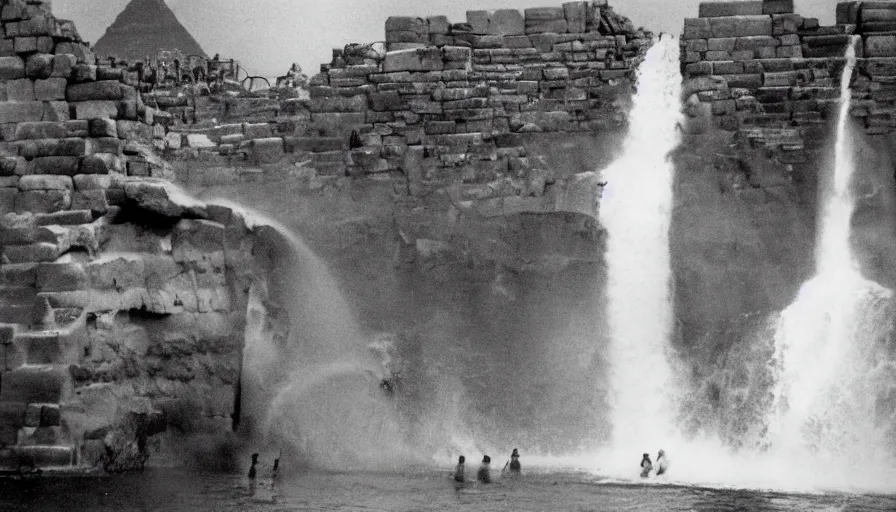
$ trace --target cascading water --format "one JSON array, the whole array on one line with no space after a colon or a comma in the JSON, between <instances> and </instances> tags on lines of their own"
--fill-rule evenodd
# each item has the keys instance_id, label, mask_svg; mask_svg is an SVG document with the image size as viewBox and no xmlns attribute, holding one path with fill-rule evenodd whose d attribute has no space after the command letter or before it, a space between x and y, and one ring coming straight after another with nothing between
<instances>
[{"instance_id":1,"label":"cascading water","mask_svg":"<svg viewBox=\"0 0 896 512\"><path fill-rule=\"evenodd\" d=\"M863 277L850 243L851 223L856 204L853 179L855 171L854 152L849 128L850 82L856 62L855 40L846 53L846 63L841 82L841 101L836 133L835 160L832 174L822 190L816 250L816 275L802 287L795 302L781 313L775 336L775 368L778 373L767 437L772 457L782 460L809 458L825 465L825 474L851 475L853 483L880 476L888 442L874 422L876 389L872 378L876 357L875 348L889 335L892 292Z\"/></svg>"},{"instance_id":2,"label":"cascading water","mask_svg":"<svg viewBox=\"0 0 896 512\"><path fill-rule=\"evenodd\" d=\"M264 278L255 278L250 289L241 387L244 413L248 416L256 438L273 451L280 449L297 457L298 462L326 468L375 468L414 460L405 442L398 411L379 386L384 370L356 323L344 298L326 267L302 241L269 220L233 207L243 216L255 235L254 257L265 261Z\"/></svg>"},{"instance_id":3,"label":"cascading water","mask_svg":"<svg viewBox=\"0 0 896 512\"><path fill-rule=\"evenodd\" d=\"M667 353L673 322L669 233L672 215L674 166L667 155L679 144L681 78L678 40L664 35L649 51L639 69L638 84L622 156L601 174L607 183L601 202L600 219L608 234L606 257L608 268L607 294L611 341L609 353L613 436L610 450L597 461L602 470L614 471L638 466L631 461L645 451L656 451L669 441L670 428L674 428L674 412L670 394L674 394L674 380Z\"/></svg>"}]
</instances>

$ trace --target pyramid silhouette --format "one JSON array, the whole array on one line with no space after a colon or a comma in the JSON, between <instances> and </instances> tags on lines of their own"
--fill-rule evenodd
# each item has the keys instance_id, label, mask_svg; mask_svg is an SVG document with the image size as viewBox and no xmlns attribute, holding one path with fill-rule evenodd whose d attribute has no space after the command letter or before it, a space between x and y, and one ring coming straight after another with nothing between
<instances>
[{"instance_id":1,"label":"pyramid silhouette","mask_svg":"<svg viewBox=\"0 0 896 512\"><path fill-rule=\"evenodd\" d=\"M184 27L163 0L132 0L97 42L94 49L97 55L101 57L113 56L130 61L141 60L148 56L154 56L161 50L178 50L185 55L196 55L207 56L198 43Z\"/></svg>"}]
</instances>

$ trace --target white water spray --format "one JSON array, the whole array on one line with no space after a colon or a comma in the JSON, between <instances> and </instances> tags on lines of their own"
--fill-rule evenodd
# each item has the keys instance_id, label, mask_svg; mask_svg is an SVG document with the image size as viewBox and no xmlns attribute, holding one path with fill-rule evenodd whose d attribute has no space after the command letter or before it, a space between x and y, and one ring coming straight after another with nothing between
<instances>
[{"instance_id":1,"label":"white water spray","mask_svg":"<svg viewBox=\"0 0 896 512\"><path fill-rule=\"evenodd\" d=\"M818 227L819 236L816 248L816 275L802 287L796 301L781 313L775 339L775 361L778 377L769 424L768 439L773 457L783 460L798 458L824 464L828 475L839 473L856 482L879 475L886 442L874 424L875 387L867 375L874 367L874 347L890 330L888 318L892 292L863 278L850 244L851 224L856 202L854 192L855 157L849 129L850 83L856 60L855 40L846 53L847 62L841 81L841 102L836 134L835 158L833 174L823 189Z\"/></svg>"},{"instance_id":2,"label":"white water spray","mask_svg":"<svg viewBox=\"0 0 896 512\"><path fill-rule=\"evenodd\" d=\"M606 184L600 210L600 220L608 232L606 259L608 267L607 293L609 301L612 424L614 429L612 447L599 461L602 470L633 472L642 453L665 447L674 424L673 404L670 399L674 384L667 353L673 322L669 234L673 204L674 167L668 155L679 143L678 124L681 118L681 82L678 40L665 35L647 54L639 69L638 87L630 117L630 126L621 157L602 173Z\"/></svg>"}]
</instances>

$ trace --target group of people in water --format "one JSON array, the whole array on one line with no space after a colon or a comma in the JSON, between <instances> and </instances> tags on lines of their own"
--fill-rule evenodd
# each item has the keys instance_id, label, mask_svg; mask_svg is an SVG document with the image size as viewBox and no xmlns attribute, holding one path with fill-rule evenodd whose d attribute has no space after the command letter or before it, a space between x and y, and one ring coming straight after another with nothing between
<instances>
[{"instance_id":1,"label":"group of people in water","mask_svg":"<svg viewBox=\"0 0 896 512\"><path fill-rule=\"evenodd\" d=\"M487 455L485 455L477 472L477 481L487 484L491 482L491 458ZM511 475L516 475L521 473L521 465L519 460L520 456L517 448L514 448L509 461L505 465L502 472L509 470ZM461 483L466 482L465 456L461 455L455 468L454 475L454 480Z\"/></svg>"},{"instance_id":2,"label":"group of people in water","mask_svg":"<svg viewBox=\"0 0 896 512\"><path fill-rule=\"evenodd\" d=\"M644 453L640 464L641 470L640 476L647 479L655 468L655 476L665 475L669 467L669 462L664 450L660 449L658 453L655 466L648 453ZM485 454L476 474L476 480L481 483L487 484L492 482L491 471L491 457ZM519 475L521 471L520 455L518 449L514 447L509 459L502 470L502 473L509 470L511 475ZM455 468L453 477L456 482L466 483L466 457L461 455ZM251 457L251 463L247 478L253 481L256 477L259 454L254 452ZM271 477L276 477L279 471L280 455L273 462Z\"/></svg>"},{"instance_id":3,"label":"group of people in water","mask_svg":"<svg viewBox=\"0 0 896 512\"><path fill-rule=\"evenodd\" d=\"M664 450L660 449L658 453L655 468L648 453L644 453L640 464L641 470L640 476L643 478L648 478L653 470L656 469L655 475L658 476L665 474L669 466L669 461L665 454Z\"/></svg>"},{"instance_id":4,"label":"group of people in water","mask_svg":"<svg viewBox=\"0 0 896 512\"><path fill-rule=\"evenodd\" d=\"M257 476L257 467L259 460L259 453L253 453L251 457L251 463L250 468L248 474L248 478L253 481ZM274 460L271 473L271 478L275 478L278 476L280 460L282 456L282 453Z\"/></svg>"}]
</instances>

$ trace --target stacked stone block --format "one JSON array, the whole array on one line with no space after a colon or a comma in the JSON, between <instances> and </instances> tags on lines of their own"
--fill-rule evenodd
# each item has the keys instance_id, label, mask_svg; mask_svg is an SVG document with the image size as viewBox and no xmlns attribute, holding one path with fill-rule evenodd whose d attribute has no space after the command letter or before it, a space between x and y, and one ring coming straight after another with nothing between
<instances>
[{"instance_id":1,"label":"stacked stone block","mask_svg":"<svg viewBox=\"0 0 896 512\"><path fill-rule=\"evenodd\" d=\"M682 44L683 71L693 97L688 98L689 113L696 119L712 114L717 125L730 130L752 126L778 127L819 125L839 98L839 86L847 45L858 35L857 53L860 58L852 88L855 102L854 115L863 119L869 134L889 133L896 124L896 105L892 100L891 84L896 66L896 33L889 33L885 20L896 17L896 2L844 2L837 5L837 26L821 27L816 19L804 18L793 12L791 2L707 2L700 5L700 17L686 20Z\"/></svg>"},{"instance_id":2,"label":"stacked stone block","mask_svg":"<svg viewBox=\"0 0 896 512\"><path fill-rule=\"evenodd\" d=\"M167 147L176 159L194 159L220 166L270 164L282 159L308 163L322 176L369 176L387 178L395 174L434 186L453 181L485 183L499 176L524 174L535 171L520 143L519 133L617 130L624 127L633 71L652 41L652 33L635 29L629 19L616 13L604 0L525 10L468 11L466 23L451 23L444 15L425 18L393 17L386 20L386 51L379 53L366 47L362 52L334 50L334 60L310 80L310 100L286 100L266 119L186 130L167 134ZM400 188L423 192L427 187L411 186Z\"/></svg>"},{"instance_id":3,"label":"stacked stone block","mask_svg":"<svg viewBox=\"0 0 896 512\"><path fill-rule=\"evenodd\" d=\"M166 268L202 275L194 285L172 294L163 283L155 289L148 285L135 292L129 285L134 269L128 266L113 282L114 293L107 290L103 280L110 275L100 254L116 240L112 219L141 201L153 204L173 204L162 191L141 196L132 181L172 176L166 165L152 151L154 109L146 107L136 89L136 76L126 70L97 66L91 49L81 41L71 22L53 18L48 0L0 0L0 235L0 470L69 466L85 463L83 437L75 391L81 385L70 370L82 363L90 347L97 313L133 309L168 315L182 311L196 315L211 311L219 315L229 305L229 292L202 279L221 280L221 268L204 268L188 256L195 253L181 250L180 236L174 244L160 239L157 246L172 254ZM159 217L166 213L144 208L147 215ZM189 217L188 207L178 212Z\"/></svg>"},{"instance_id":4,"label":"stacked stone block","mask_svg":"<svg viewBox=\"0 0 896 512\"><path fill-rule=\"evenodd\" d=\"M574 2L555 7L518 10L468 11L466 23L451 24L445 17L415 18L390 18L386 24L388 51L377 61L349 65L345 60L335 60L311 80L310 128L327 137L346 140L353 130L361 136L362 146L353 148L348 158L338 149L316 157L317 167L330 168L333 173L367 174L406 170L421 160L424 168L451 169L482 179L513 172L511 166L526 164L513 159L525 158L518 146L507 147L514 133L552 131L589 131L620 128L626 116L617 99L628 94L631 72L651 42L651 34L635 30L630 20L615 13L604 1ZM440 174L429 170L425 176Z\"/></svg>"}]
</instances>

